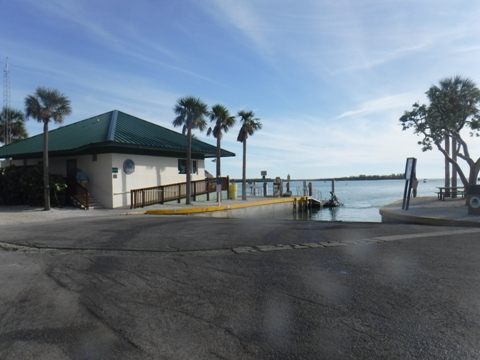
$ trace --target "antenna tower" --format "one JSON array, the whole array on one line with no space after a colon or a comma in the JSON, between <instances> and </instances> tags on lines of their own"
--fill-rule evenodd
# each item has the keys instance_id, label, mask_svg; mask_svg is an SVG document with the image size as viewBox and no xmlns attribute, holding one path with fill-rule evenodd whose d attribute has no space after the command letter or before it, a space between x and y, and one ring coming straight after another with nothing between
<instances>
[{"instance_id":1,"label":"antenna tower","mask_svg":"<svg viewBox=\"0 0 480 360\"><path fill-rule=\"evenodd\" d=\"M10 115L11 117L10 111L11 107L10 106L10 73L8 61L8 56L6 59L6 63L4 71L3 96L3 110L5 111L4 128L4 145L7 145L11 143L11 120Z\"/></svg>"}]
</instances>

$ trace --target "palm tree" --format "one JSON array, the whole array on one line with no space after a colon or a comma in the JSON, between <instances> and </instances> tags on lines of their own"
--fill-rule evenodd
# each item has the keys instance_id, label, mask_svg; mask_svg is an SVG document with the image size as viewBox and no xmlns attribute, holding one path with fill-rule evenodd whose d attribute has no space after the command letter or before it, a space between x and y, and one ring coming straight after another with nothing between
<instances>
[{"instance_id":1,"label":"palm tree","mask_svg":"<svg viewBox=\"0 0 480 360\"><path fill-rule=\"evenodd\" d=\"M237 113L243 123L237 138L237 142L238 141L243 143L243 157L242 180L242 200L247 200L246 193L246 146L248 135L252 136L256 131L262 129L262 125L258 118L254 118L254 113L251 111L246 111L242 110Z\"/></svg>"},{"instance_id":2,"label":"palm tree","mask_svg":"<svg viewBox=\"0 0 480 360\"><path fill-rule=\"evenodd\" d=\"M217 181L221 174L221 168L220 164L221 154L221 140L224 133L228 132L228 130L236 124L235 116L231 115L228 110L223 105L217 104L212 107L209 115L211 122L215 124L209 128L207 132L207 136L213 135L217 140L216 168L216 173Z\"/></svg>"},{"instance_id":3,"label":"palm tree","mask_svg":"<svg viewBox=\"0 0 480 360\"><path fill-rule=\"evenodd\" d=\"M25 116L21 111L13 109L8 107L4 107L0 114L0 141L5 145L15 142L28 137L28 134L25 128ZM7 130L7 120L9 124Z\"/></svg>"},{"instance_id":4,"label":"palm tree","mask_svg":"<svg viewBox=\"0 0 480 360\"><path fill-rule=\"evenodd\" d=\"M174 127L183 126L182 133L187 135L187 152L186 175L186 204L191 204L191 161L192 163L191 154L192 132L193 129L198 129L203 132L207 126L207 122L204 117L209 114L207 105L198 98L189 96L178 99L174 109L175 116L177 115L173 122Z\"/></svg>"},{"instance_id":5,"label":"palm tree","mask_svg":"<svg viewBox=\"0 0 480 360\"><path fill-rule=\"evenodd\" d=\"M25 99L26 116L36 119L39 122L43 122L44 126L43 162L44 174L44 194L45 210L50 210L49 183L48 145L48 125L51 120L57 124L61 124L66 116L72 113L69 99L64 95L55 89L50 89L43 87L38 87L33 95L28 95Z\"/></svg>"}]
</instances>

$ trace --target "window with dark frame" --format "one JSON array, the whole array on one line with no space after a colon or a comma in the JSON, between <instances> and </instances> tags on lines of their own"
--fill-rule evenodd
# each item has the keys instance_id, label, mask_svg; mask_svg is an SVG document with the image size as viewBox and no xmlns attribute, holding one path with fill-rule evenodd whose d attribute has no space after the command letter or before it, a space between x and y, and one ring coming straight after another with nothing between
<instances>
[{"instance_id":1,"label":"window with dark frame","mask_svg":"<svg viewBox=\"0 0 480 360\"><path fill-rule=\"evenodd\" d=\"M186 174L186 159L178 159L178 173L181 174ZM192 160L191 173L193 174L197 174L197 160Z\"/></svg>"}]
</instances>

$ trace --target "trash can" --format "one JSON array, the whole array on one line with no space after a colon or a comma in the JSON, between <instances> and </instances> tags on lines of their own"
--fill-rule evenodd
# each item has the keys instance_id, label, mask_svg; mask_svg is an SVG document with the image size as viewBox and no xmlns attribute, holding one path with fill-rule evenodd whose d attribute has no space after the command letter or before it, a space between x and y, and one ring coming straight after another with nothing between
<instances>
[{"instance_id":1,"label":"trash can","mask_svg":"<svg viewBox=\"0 0 480 360\"><path fill-rule=\"evenodd\" d=\"M469 188L466 198L468 206L468 214L475 215L480 215L480 185L471 185Z\"/></svg>"},{"instance_id":2,"label":"trash can","mask_svg":"<svg viewBox=\"0 0 480 360\"><path fill-rule=\"evenodd\" d=\"M229 199L235 200L237 197L238 185L236 184L229 184L228 193L229 191Z\"/></svg>"}]
</instances>

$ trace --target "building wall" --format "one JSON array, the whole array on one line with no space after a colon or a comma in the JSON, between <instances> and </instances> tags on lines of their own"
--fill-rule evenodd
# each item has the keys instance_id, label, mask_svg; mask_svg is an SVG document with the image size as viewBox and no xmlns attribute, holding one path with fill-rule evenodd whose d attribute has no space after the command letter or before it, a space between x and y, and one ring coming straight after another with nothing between
<instances>
[{"instance_id":1,"label":"building wall","mask_svg":"<svg viewBox=\"0 0 480 360\"><path fill-rule=\"evenodd\" d=\"M113 203L112 198L112 184L111 180L112 154L97 154L96 159L91 155L61 157L49 158L49 172L52 174L57 174L67 177L67 160L76 160L77 164L77 167L87 174L89 180L85 187L88 189L92 196L108 208L112 208ZM43 157L36 159L28 159L26 164L27 166L36 165L43 161ZM24 166L24 160L16 160L11 163L20 166Z\"/></svg>"},{"instance_id":2,"label":"building wall","mask_svg":"<svg viewBox=\"0 0 480 360\"><path fill-rule=\"evenodd\" d=\"M77 166L88 175L88 181L86 187L94 198L104 205L107 208L113 208L112 173L112 154L99 154L95 157L89 154L85 159L83 156L77 158Z\"/></svg>"},{"instance_id":3,"label":"building wall","mask_svg":"<svg viewBox=\"0 0 480 360\"><path fill-rule=\"evenodd\" d=\"M89 180L86 187L94 198L100 202L107 208L130 207L130 190L135 189L175 183L181 183L186 181L186 175L178 173L178 158L160 157L141 155L115 154L99 154L95 156L89 155L55 158L49 158L50 173L59 174L66 177L67 173L67 159L77 159L77 167L87 174ZM192 175L192 181L205 179L205 169L204 160L197 160L197 172ZM135 163L134 173L127 174L123 168L126 159L131 159ZM12 164L23 166L25 160L3 161L1 166L8 166ZM43 159L29 159L25 165L38 165Z\"/></svg>"},{"instance_id":4,"label":"building wall","mask_svg":"<svg viewBox=\"0 0 480 360\"><path fill-rule=\"evenodd\" d=\"M112 206L113 208L130 206L130 190L135 189L175 183L186 182L186 174L178 174L178 158L160 157L140 155L112 154L112 168L118 168L118 173L111 173L112 184L113 200ZM197 160L197 173L192 175L192 180L200 180L205 178L204 165L204 160ZM135 165L134 173L128 174L123 169L124 162L128 159L132 160Z\"/></svg>"},{"instance_id":5,"label":"building wall","mask_svg":"<svg viewBox=\"0 0 480 360\"><path fill-rule=\"evenodd\" d=\"M7 167L11 165L20 166L24 166L24 165L28 166L37 165L44 159L40 158L37 158L39 159L18 160L5 160L1 161L0 166L1 167Z\"/></svg>"},{"instance_id":6,"label":"building wall","mask_svg":"<svg viewBox=\"0 0 480 360\"><path fill-rule=\"evenodd\" d=\"M57 158L49 158L49 172L52 174L58 174L66 177L67 173L67 160L73 159L77 159L77 167L85 171L84 167L85 168L91 166L92 159L92 155L86 155L82 156L61 157ZM12 165L21 166L36 166L43 162L43 158L32 158L34 159L20 160L8 160L2 161L1 166L4 167Z\"/></svg>"}]
</instances>

